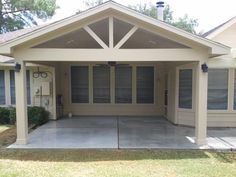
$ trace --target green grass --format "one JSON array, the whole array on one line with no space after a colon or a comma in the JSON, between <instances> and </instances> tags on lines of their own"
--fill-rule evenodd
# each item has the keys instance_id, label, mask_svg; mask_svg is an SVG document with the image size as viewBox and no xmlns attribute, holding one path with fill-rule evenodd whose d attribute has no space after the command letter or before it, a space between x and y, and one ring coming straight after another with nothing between
<instances>
[{"instance_id":1,"label":"green grass","mask_svg":"<svg viewBox=\"0 0 236 177\"><path fill-rule=\"evenodd\" d=\"M14 176L21 177L51 177L53 176L62 177L66 176L71 177L138 177L166 177L164 176L173 177L236 177L236 154L232 153L225 153L205 151L130 151L126 150L122 151L98 151L93 150L89 151L77 150L0 150L0 172L1 176L8 177Z\"/></svg>"},{"instance_id":2,"label":"green grass","mask_svg":"<svg viewBox=\"0 0 236 177\"><path fill-rule=\"evenodd\" d=\"M0 149L0 176L3 177L80 177L236 177L236 153L230 152L202 151L175 151L167 150L163 151L157 150L142 150L138 151L132 150L55 150L12 150L6 149L3 145ZM15 129L14 127L0 134L0 141L4 141L4 138L10 139L8 142L14 141L13 134L15 137Z\"/></svg>"}]
</instances>

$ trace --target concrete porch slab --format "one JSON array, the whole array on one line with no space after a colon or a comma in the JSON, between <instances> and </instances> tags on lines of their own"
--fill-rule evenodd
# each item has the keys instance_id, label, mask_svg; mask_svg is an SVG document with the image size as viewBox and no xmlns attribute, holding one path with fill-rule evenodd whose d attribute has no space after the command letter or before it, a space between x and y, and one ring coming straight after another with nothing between
<instances>
[{"instance_id":1,"label":"concrete porch slab","mask_svg":"<svg viewBox=\"0 0 236 177\"><path fill-rule=\"evenodd\" d=\"M29 135L29 143L26 145L19 145L13 144L8 147L11 148L21 148L25 149L29 148L46 149L115 149L119 148L124 149L203 149L235 150L236 150L236 128L220 128L208 129L208 145L199 147L194 142L194 136L195 132L194 128L180 126L176 126L168 122L166 119L158 117L88 117L83 116L69 119L69 118L56 121L52 121L38 128Z\"/></svg>"}]
</instances>

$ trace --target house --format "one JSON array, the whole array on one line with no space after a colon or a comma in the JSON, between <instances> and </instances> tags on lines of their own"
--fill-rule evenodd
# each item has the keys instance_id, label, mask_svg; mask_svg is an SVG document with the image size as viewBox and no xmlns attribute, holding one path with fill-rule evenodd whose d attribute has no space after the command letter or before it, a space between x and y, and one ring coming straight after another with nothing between
<instances>
[{"instance_id":1,"label":"house","mask_svg":"<svg viewBox=\"0 0 236 177\"><path fill-rule=\"evenodd\" d=\"M203 146L206 142L207 127L236 127L236 101L234 80L236 79L234 50L229 47L236 47L235 39L235 19L210 32L204 37L194 35L172 26L162 21L161 14L159 14L159 20L151 18L114 2L110 1L103 4L60 21L28 31L1 35L0 39L9 34L9 39L2 40L0 47L0 54L6 56L15 58L15 63L3 63L0 67L0 102L3 106L16 105L17 115L17 144L26 144L28 135L27 130L27 104L43 106L51 112L51 118L56 120L61 114L61 103L63 103L63 115L104 115L135 116L141 115L154 116L164 116L172 123L181 125L194 126L196 130L196 143Z\"/></svg>"}]
</instances>

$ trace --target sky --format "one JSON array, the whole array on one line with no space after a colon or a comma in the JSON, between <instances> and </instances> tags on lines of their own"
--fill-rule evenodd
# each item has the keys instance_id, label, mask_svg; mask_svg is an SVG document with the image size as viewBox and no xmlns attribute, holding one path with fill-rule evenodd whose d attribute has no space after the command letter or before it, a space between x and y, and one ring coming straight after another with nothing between
<instances>
[{"instance_id":1,"label":"sky","mask_svg":"<svg viewBox=\"0 0 236 177\"><path fill-rule=\"evenodd\" d=\"M199 25L197 29L198 32L205 32L223 23L236 15L236 0L226 0L222 1L210 0L164 0L165 3L170 5L170 7L173 12L173 18L177 19L184 16L184 14L188 14L192 19L198 19ZM59 20L72 15L76 13L79 9L81 10L85 10L84 0L57 0L57 4L60 8L56 12L56 14L47 22L51 22ZM144 4L145 3L150 3L156 4L157 0L114 0L118 3L125 5L135 5L140 3Z\"/></svg>"}]
</instances>

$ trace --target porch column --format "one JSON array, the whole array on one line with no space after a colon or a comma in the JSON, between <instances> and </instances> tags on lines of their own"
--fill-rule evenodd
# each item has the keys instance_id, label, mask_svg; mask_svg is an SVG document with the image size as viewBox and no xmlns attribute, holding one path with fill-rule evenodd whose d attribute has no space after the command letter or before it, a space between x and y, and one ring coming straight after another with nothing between
<instances>
[{"instance_id":1,"label":"porch column","mask_svg":"<svg viewBox=\"0 0 236 177\"><path fill-rule=\"evenodd\" d=\"M201 68L201 65L204 64L200 62L197 64L196 73L196 97L195 108L196 112L195 122L195 137L196 135L195 143L198 145L206 145L207 143L207 139L206 141L207 135L207 101L208 81L208 73L206 72L204 73Z\"/></svg>"},{"instance_id":2,"label":"porch column","mask_svg":"<svg viewBox=\"0 0 236 177\"><path fill-rule=\"evenodd\" d=\"M16 90L15 88L16 94L16 118L17 134L17 138L16 143L19 144L27 144L28 134L28 125L27 106L27 98L26 79L26 69L25 62L21 61L17 62L21 65L21 69L19 72L15 72L15 84Z\"/></svg>"}]
</instances>

